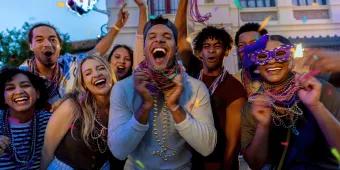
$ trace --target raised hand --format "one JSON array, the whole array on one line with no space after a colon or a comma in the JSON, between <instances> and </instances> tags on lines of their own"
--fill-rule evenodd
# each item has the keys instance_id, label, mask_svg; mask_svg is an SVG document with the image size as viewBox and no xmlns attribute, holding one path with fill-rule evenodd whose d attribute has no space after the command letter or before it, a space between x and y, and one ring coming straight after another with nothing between
<instances>
[{"instance_id":1,"label":"raised hand","mask_svg":"<svg viewBox=\"0 0 340 170\"><path fill-rule=\"evenodd\" d=\"M179 100L183 90L183 84L182 79L183 79L181 74L178 74L173 80L173 81L175 84L175 86L171 89L167 91L164 92L166 103L167 107L171 110L175 109L178 106Z\"/></svg>"},{"instance_id":2,"label":"raised hand","mask_svg":"<svg viewBox=\"0 0 340 170\"><path fill-rule=\"evenodd\" d=\"M134 79L134 86L137 92L142 96L143 100L143 104L151 108L153 105L153 99L150 92L149 91L146 87L147 84L150 83L150 80L148 76L143 72L139 72L137 71L133 73Z\"/></svg>"},{"instance_id":3,"label":"raised hand","mask_svg":"<svg viewBox=\"0 0 340 170\"><path fill-rule=\"evenodd\" d=\"M129 15L128 11L125 8L127 4L125 2L120 9L118 13L117 21L116 21L115 25L120 28L122 28L126 23L128 19Z\"/></svg>"},{"instance_id":4,"label":"raised hand","mask_svg":"<svg viewBox=\"0 0 340 170\"><path fill-rule=\"evenodd\" d=\"M138 7L139 6L143 6L144 4L144 0L134 0Z\"/></svg>"},{"instance_id":5,"label":"raised hand","mask_svg":"<svg viewBox=\"0 0 340 170\"><path fill-rule=\"evenodd\" d=\"M302 89L299 90L298 93L300 100L308 107L312 107L317 106L320 104L321 88L321 84L317 79L313 77L308 75L309 74L305 74L303 75L298 75L294 78L298 81L296 81L301 87L302 85Z\"/></svg>"},{"instance_id":6,"label":"raised hand","mask_svg":"<svg viewBox=\"0 0 340 170\"><path fill-rule=\"evenodd\" d=\"M0 136L0 155L2 155L7 147L8 147L10 143L10 139L8 137L1 135Z\"/></svg>"},{"instance_id":7,"label":"raised hand","mask_svg":"<svg viewBox=\"0 0 340 170\"><path fill-rule=\"evenodd\" d=\"M336 51L327 49L311 48L307 48L304 52L304 57L306 57L305 64L306 65L311 66L311 70L312 69L318 70L324 73L331 72L340 72L340 66L339 68L340 60L340 56L339 58L340 52L338 51Z\"/></svg>"},{"instance_id":8,"label":"raised hand","mask_svg":"<svg viewBox=\"0 0 340 170\"><path fill-rule=\"evenodd\" d=\"M269 127L271 122L271 116L272 110L270 104L271 103L269 98L267 96L263 95L257 95L253 100L253 102L251 108L251 113L258 123L258 125L262 126L263 127Z\"/></svg>"}]
</instances>

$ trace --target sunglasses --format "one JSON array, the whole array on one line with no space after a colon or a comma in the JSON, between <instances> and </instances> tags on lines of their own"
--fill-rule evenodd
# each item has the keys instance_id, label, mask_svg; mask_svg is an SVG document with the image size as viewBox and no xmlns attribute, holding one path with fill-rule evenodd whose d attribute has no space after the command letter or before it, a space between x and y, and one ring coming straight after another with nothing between
<instances>
[{"instance_id":1,"label":"sunglasses","mask_svg":"<svg viewBox=\"0 0 340 170\"><path fill-rule=\"evenodd\" d=\"M288 61L291 55L291 48L293 48L293 46L288 44L286 44L272 50L260 50L253 52L255 53L250 54L251 60L257 65L265 65L269 63L272 59L274 59L278 62L284 62Z\"/></svg>"}]
</instances>

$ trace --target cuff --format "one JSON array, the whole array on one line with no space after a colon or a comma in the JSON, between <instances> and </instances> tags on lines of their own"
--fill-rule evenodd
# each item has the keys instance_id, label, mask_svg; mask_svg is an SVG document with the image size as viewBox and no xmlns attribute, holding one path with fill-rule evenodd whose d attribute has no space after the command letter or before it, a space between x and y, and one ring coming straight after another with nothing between
<instances>
[{"instance_id":1,"label":"cuff","mask_svg":"<svg viewBox=\"0 0 340 170\"><path fill-rule=\"evenodd\" d=\"M137 131L139 131L144 132L148 130L149 126L148 122L147 124L142 124L135 119L134 115L132 115L132 117L129 122L130 126Z\"/></svg>"}]
</instances>

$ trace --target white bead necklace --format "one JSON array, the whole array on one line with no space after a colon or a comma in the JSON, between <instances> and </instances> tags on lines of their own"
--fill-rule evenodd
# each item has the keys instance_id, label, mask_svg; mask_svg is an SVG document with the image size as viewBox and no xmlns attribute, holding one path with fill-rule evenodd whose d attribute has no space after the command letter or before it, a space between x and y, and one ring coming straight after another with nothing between
<instances>
[{"instance_id":1,"label":"white bead necklace","mask_svg":"<svg viewBox=\"0 0 340 170\"><path fill-rule=\"evenodd\" d=\"M154 102L153 103L153 109L154 107L153 116L153 123L152 121L153 127L153 135L160 147L160 149L153 151L152 154L160 157L165 161L169 160L167 159L171 157L172 157L176 155L176 150L172 148L171 149L169 145L167 142L169 137L170 117L170 112L168 108L166 107L165 103L161 103L164 105L160 108L159 109L157 98L153 97ZM159 116L163 113L163 117L162 121L158 121L158 116ZM162 131L160 132L158 128L158 126L162 126Z\"/></svg>"}]
</instances>

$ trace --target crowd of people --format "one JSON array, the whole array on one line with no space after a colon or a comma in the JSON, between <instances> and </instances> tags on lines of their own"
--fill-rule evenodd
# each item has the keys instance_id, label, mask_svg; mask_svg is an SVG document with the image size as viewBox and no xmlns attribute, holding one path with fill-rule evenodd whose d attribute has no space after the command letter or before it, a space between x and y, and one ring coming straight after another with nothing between
<instances>
[{"instance_id":1,"label":"crowd of people","mask_svg":"<svg viewBox=\"0 0 340 170\"><path fill-rule=\"evenodd\" d=\"M81 55L60 54L62 41L56 27L45 23L37 23L28 31L28 40L33 57L17 68L5 68L0 71L0 169L47 169L51 170L94 169L156 170L161 169L184 170L232 170L239 169L239 155L243 156L250 169L294 169L298 170L311 169L340 169L340 161L336 154L340 149L340 95L333 83L314 73L335 74L340 72L340 52L326 49L306 49L304 55L304 65L309 66L310 72L303 73L297 72L293 69L296 65L293 57L294 45L282 35L272 35L256 23L246 23L239 28L234 39L225 29L213 26L206 26L198 33L191 44L185 39L188 35L186 16L189 0L180 0L174 23L160 16L147 21L147 8L143 0L134 0L139 10L139 24L137 30L134 50L125 44L117 44L111 47L115 38L128 20L129 13L122 7L118 13L117 20L105 37L100 40L93 50ZM223 67L223 58L229 54L234 44L236 46L240 69L236 74L232 75Z\"/></svg>"}]
</instances>

